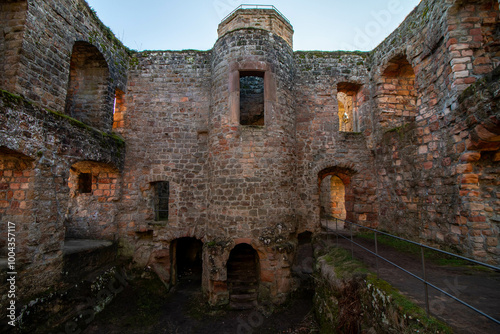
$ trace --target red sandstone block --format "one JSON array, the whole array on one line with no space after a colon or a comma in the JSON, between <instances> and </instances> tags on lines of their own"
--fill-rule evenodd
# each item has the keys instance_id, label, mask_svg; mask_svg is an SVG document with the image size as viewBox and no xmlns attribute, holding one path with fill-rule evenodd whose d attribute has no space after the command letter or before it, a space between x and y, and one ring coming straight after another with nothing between
<instances>
[{"instance_id":1,"label":"red sandstone block","mask_svg":"<svg viewBox=\"0 0 500 334\"><path fill-rule=\"evenodd\" d=\"M24 200L25 198L25 192L21 190L19 190L14 192L14 199L19 200Z\"/></svg>"},{"instance_id":2,"label":"red sandstone block","mask_svg":"<svg viewBox=\"0 0 500 334\"><path fill-rule=\"evenodd\" d=\"M474 67L474 73L477 74L486 74L490 72L491 72L492 69L490 65L480 65L482 66L478 66Z\"/></svg>"},{"instance_id":3,"label":"red sandstone block","mask_svg":"<svg viewBox=\"0 0 500 334\"><path fill-rule=\"evenodd\" d=\"M460 158L461 161L474 162L480 160L481 156L481 154L477 152L466 152L468 153L463 153Z\"/></svg>"},{"instance_id":4,"label":"red sandstone block","mask_svg":"<svg viewBox=\"0 0 500 334\"><path fill-rule=\"evenodd\" d=\"M479 182L479 178L477 174L466 174L462 175L461 183L466 184L476 184Z\"/></svg>"},{"instance_id":5,"label":"red sandstone block","mask_svg":"<svg viewBox=\"0 0 500 334\"><path fill-rule=\"evenodd\" d=\"M469 31L469 35L473 35L471 36L478 35L482 35L481 29L479 28L473 28L475 29L470 29Z\"/></svg>"},{"instance_id":6,"label":"red sandstone block","mask_svg":"<svg viewBox=\"0 0 500 334\"><path fill-rule=\"evenodd\" d=\"M484 216L469 216L468 219L469 222L483 223L486 222L486 217ZM480 228L479 225L478 225L474 224L473 227L476 228ZM488 224L482 224L484 225L480 225L481 226L486 225ZM483 227L486 228L488 227Z\"/></svg>"},{"instance_id":7,"label":"red sandstone block","mask_svg":"<svg viewBox=\"0 0 500 334\"><path fill-rule=\"evenodd\" d=\"M260 277L261 281L264 282L273 282L275 276L273 271L269 270L261 270Z\"/></svg>"},{"instance_id":8,"label":"red sandstone block","mask_svg":"<svg viewBox=\"0 0 500 334\"><path fill-rule=\"evenodd\" d=\"M428 170L432 168L433 167L433 163L429 161L427 163L426 161L423 165L424 169Z\"/></svg>"},{"instance_id":9,"label":"red sandstone block","mask_svg":"<svg viewBox=\"0 0 500 334\"><path fill-rule=\"evenodd\" d=\"M468 18L463 18L461 21L461 22L466 23L477 23L481 21L482 20L478 17L466 17Z\"/></svg>"},{"instance_id":10,"label":"red sandstone block","mask_svg":"<svg viewBox=\"0 0 500 334\"><path fill-rule=\"evenodd\" d=\"M456 167L456 171L461 174L464 173L468 173L472 172L473 168L472 164L466 163L468 164L461 164Z\"/></svg>"},{"instance_id":11,"label":"red sandstone block","mask_svg":"<svg viewBox=\"0 0 500 334\"><path fill-rule=\"evenodd\" d=\"M212 281L213 293L218 293L227 291L227 282L223 281Z\"/></svg>"}]
</instances>

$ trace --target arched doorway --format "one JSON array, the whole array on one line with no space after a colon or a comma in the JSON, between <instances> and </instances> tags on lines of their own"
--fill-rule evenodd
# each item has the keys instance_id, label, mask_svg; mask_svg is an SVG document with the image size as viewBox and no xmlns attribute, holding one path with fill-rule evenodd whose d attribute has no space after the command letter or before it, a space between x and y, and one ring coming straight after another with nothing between
<instances>
[{"instance_id":1,"label":"arched doorway","mask_svg":"<svg viewBox=\"0 0 500 334\"><path fill-rule=\"evenodd\" d=\"M257 306L258 289L259 281L259 260L257 252L248 244L243 243L234 247L230 254L227 264L227 282L229 294L230 307L234 309L248 309Z\"/></svg>"},{"instance_id":2,"label":"arched doorway","mask_svg":"<svg viewBox=\"0 0 500 334\"><path fill-rule=\"evenodd\" d=\"M345 198L346 193L345 186L343 182L338 176L334 175L328 175L321 181L320 190L320 199L321 207L320 211L322 217L334 217L342 219L346 219L346 211Z\"/></svg>"},{"instance_id":3,"label":"arched doorway","mask_svg":"<svg viewBox=\"0 0 500 334\"><path fill-rule=\"evenodd\" d=\"M175 284L178 282L183 283L201 283L202 273L202 255L203 243L198 239L191 237L184 237L172 241L171 249L172 267L172 283Z\"/></svg>"}]
</instances>

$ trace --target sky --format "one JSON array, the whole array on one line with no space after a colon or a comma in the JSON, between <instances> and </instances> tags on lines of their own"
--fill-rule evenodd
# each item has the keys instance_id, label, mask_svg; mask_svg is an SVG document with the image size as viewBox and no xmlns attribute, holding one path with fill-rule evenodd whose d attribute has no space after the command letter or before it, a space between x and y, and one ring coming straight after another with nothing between
<instances>
[{"instance_id":1,"label":"sky","mask_svg":"<svg viewBox=\"0 0 500 334\"><path fill-rule=\"evenodd\" d=\"M104 24L108 26L127 47L140 51L145 50L182 50L186 49L207 50L212 48L217 39L217 26L226 16L241 4L253 3L231 0L87 0ZM418 4L419 0L268 0L259 4L273 5L290 21L294 29L294 50L315 50L330 51L341 50L352 51L356 50L365 51L372 50L391 33Z\"/></svg>"}]
</instances>

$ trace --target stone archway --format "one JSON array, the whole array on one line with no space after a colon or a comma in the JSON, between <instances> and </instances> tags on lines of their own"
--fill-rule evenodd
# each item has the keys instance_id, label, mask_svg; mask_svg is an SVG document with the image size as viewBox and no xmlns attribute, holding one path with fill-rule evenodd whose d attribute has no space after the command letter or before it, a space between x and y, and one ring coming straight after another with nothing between
<instances>
[{"instance_id":1,"label":"stone archway","mask_svg":"<svg viewBox=\"0 0 500 334\"><path fill-rule=\"evenodd\" d=\"M235 246L231 252L227 264L227 282L229 297L230 307L234 309L249 309L257 306L259 279L259 258L256 250L248 244L243 243Z\"/></svg>"}]
</instances>

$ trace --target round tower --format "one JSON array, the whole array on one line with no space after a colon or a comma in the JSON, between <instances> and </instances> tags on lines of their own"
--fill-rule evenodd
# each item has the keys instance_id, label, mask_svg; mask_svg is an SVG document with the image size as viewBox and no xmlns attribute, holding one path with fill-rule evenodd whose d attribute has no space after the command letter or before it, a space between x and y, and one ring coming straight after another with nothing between
<instances>
[{"instance_id":1,"label":"round tower","mask_svg":"<svg viewBox=\"0 0 500 334\"><path fill-rule=\"evenodd\" d=\"M293 259L292 254L294 247L290 237L295 231L294 201L295 141L295 117L292 92L295 71L292 46L293 29L287 19L272 6L259 8L246 8L240 7L223 20L218 29L219 37L213 49L212 68L212 106L209 121L209 156L210 182L207 235L214 240L225 240L228 249L219 250L218 260L210 259L213 273L210 278L212 291L218 290L214 286L222 286L231 273L226 272L225 262L232 248L241 243L247 244L257 251L259 264L258 269L259 299L268 298L279 303L289 290L290 263ZM228 292L221 289L221 296L211 296L211 300L231 298L231 287L227 286Z\"/></svg>"}]
</instances>

